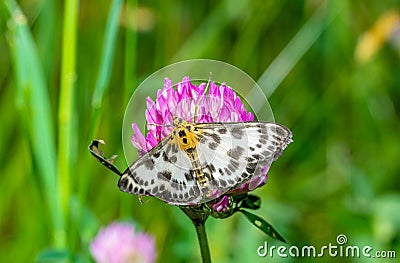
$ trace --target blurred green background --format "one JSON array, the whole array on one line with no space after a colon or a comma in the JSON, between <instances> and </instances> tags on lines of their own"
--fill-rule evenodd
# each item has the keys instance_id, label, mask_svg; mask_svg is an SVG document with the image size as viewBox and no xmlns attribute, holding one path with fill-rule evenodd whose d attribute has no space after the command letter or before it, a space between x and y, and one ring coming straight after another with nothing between
<instances>
[{"instance_id":1,"label":"blurred green background","mask_svg":"<svg viewBox=\"0 0 400 263\"><path fill-rule=\"evenodd\" d=\"M262 198L262 207L255 213L269 221L291 244L320 246L336 243L337 234L346 234L349 245L371 246L376 250L395 250L400 257L400 76L400 2L392 0L370 1L331 1L315 0L293 1L271 0L200 1L72 0L60 1L2 0L0 7L0 171L0 262L30 262L52 256L62 258L68 254L73 261L91 262L88 245L100 227L116 220L134 221L138 228L155 236L159 262L198 262L200 257L194 228L180 210L154 199L141 206L135 196L121 193L116 186L118 178L98 163L86 149L93 137L106 140L106 155L119 154L115 164L123 170L126 166L122 151L121 130L124 110L131 95L140 82L155 71L171 63L187 59L206 58L224 61L240 68L257 80L268 96L277 121L293 130L294 141L270 170L268 184L253 193ZM267 240L271 246L283 244L267 237L240 214L225 220L208 219L207 226L213 262L316 262L311 258L259 258L256 251ZM322 262L364 262L365 258L335 258L323 257Z\"/></svg>"}]
</instances>

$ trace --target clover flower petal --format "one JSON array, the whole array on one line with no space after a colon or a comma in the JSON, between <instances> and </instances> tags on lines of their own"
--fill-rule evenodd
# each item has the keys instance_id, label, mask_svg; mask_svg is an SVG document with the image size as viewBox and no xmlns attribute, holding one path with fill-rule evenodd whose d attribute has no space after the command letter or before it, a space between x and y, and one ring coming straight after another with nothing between
<instances>
[{"instance_id":1,"label":"clover flower petal","mask_svg":"<svg viewBox=\"0 0 400 263\"><path fill-rule=\"evenodd\" d=\"M225 195L216 203L211 205L211 207L214 211L219 213L222 212L226 212L228 211L229 203L229 199L227 195Z\"/></svg>"}]
</instances>

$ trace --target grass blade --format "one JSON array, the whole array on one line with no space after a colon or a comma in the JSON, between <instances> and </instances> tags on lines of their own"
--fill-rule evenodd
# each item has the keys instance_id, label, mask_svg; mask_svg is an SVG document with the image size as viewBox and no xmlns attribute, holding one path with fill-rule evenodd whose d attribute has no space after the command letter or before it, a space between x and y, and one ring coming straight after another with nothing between
<instances>
[{"instance_id":1,"label":"grass blade","mask_svg":"<svg viewBox=\"0 0 400 263\"><path fill-rule=\"evenodd\" d=\"M74 162L73 158L74 154L74 146L76 146L78 137L74 123L77 120L73 118L74 114L74 87L76 79L76 41L77 31L78 9L78 0L67 0L64 4L64 14L62 42L62 53L60 90L58 114L58 177L59 201L61 206L63 218L66 222L69 218L69 208L71 167Z\"/></svg>"},{"instance_id":2,"label":"grass blade","mask_svg":"<svg viewBox=\"0 0 400 263\"><path fill-rule=\"evenodd\" d=\"M259 79L258 83L260 87L264 87L264 91L267 97L270 97L275 90L306 52L330 24L333 20L340 12L343 9L344 5L342 1L338 1L332 9L329 9L324 5L317 10L314 14L297 33L271 64Z\"/></svg>"},{"instance_id":3,"label":"grass blade","mask_svg":"<svg viewBox=\"0 0 400 263\"><path fill-rule=\"evenodd\" d=\"M100 61L100 67L92 99L92 109L91 118L88 135L88 140L92 140L95 132L98 128L99 122L99 114L101 109L103 97L106 89L109 83L111 73L111 69L118 33L119 25L119 21L123 0L113 0L110 6L104 37L102 51ZM78 196L83 200L86 196L86 195L90 180L90 176L88 175L81 180Z\"/></svg>"},{"instance_id":4,"label":"grass blade","mask_svg":"<svg viewBox=\"0 0 400 263\"><path fill-rule=\"evenodd\" d=\"M121 0L113 0L111 4L107 22L105 32L101 57L100 60L100 66L98 76L96 82L95 87L92 98L92 114L91 121L89 129L89 140L91 140L99 124L99 115L105 90L108 86L110 78L111 72L111 68L114 55L115 47L118 34L118 28L120 15L123 1Z\"/></svg>"},{"instance_id":5,"label":"grass blade","mask_svg":"<svg viewBox=\"0 0 400 263\"><path fill-rule=\"evenodd\" d=\"M65 240L64 223L61 214L60 207L57 202L58 191L57 184L57 171L55 141L49 96L41 63L38 57L37 50L30 31L25 17L15 1L9 0L4 2L6 12L10 15L8 37L15 74L14 76L17 84L17 106L21 113L22 126L28 129L29 138L28 139L31 146L32 155L38 170L46 200L50 213L53 231L51 231L54 245L60 247L65 246Z\"/></svg>"},{"instance_id":6,"label":"grass blade","mask_svg":"<svg viewBox=\"0 0 400 263\"><path fill-rule=\"evenodd\" d=\"M107 23L105 31L105 35L104 39L99 72L96 83L95 88L92 99L92 106L97 109L101 107L101 105L104 93L108 85L110 77L111 69L117 36L118 34L118 29L120 13L123 1L121 0L114 0L111 5Z\"/></svg>"},{"instance_id":7,"label":"grass blade","mask_svg":"<svg viewBox=\"0 0 400 263\"><path fill-rule=\"evenodd\" d=\"M135 88L136 82L137 56L137 32L134 28L130 28L128 24L125 31L125 40L124 63L124 104L126 105L128 102L132 93ZM137 0L127 0L127 10L137 10ZM125 13L126 17L131 14ZM134 14L136 12L131 12ZM137 17L134 18L137 19Z\"/></svg>"}]
</instances>

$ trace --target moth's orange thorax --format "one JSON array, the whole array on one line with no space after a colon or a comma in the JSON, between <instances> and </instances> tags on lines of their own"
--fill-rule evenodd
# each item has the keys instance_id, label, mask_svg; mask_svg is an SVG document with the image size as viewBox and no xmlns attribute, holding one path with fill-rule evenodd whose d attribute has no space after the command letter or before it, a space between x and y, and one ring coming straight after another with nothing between
<instances>
[{"instance_id":1,"label":"moth's orange thorax","mask_svg":"<svg viewBox=\"0 0 400 263\"><path fill-rule=\"evenodd\" d=\"M199 139L197 133L193 124L189 123L182 119L174 117L173 119L174 123L174 133L175 139L180 142L179 143L180 148L186 152L191 151L196 148L196 146L198 143Z\"/></svg>"}]
</instances>

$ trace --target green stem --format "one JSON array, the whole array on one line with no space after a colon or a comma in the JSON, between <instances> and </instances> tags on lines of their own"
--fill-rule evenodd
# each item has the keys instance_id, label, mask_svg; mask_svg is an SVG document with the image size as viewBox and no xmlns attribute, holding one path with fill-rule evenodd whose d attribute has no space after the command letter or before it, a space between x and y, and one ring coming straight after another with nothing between
<instances>
[{"instance_id":1,"label":"green stem","mask_svg":"<svg viewBox=\"0 0 400 263\"><path fill-rule=\"evenodd\" d=\"M193 206L182 206L181 209L191 220L193 224L195 227L199 243L202 260L203 263L210 263L211 259L209 247L207 237L205 226L205 223L209 215L209 213L204 209L204 206L195 207Z\"/></svg>"},{"instance_id":2,"label":"green stem","mask_svg":"<svg viewBox=\"0 0 400 263\"><path fill-rule=\"evenodd\" d=\"M196 229L196 231L199 243L201 253L202 261L204 263L210 263L211 261L210 253L205 226L205 219L204 221L196 220L192 220L193 223Z\"/></svg>"}]
</instances>

